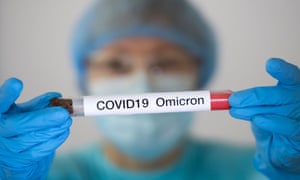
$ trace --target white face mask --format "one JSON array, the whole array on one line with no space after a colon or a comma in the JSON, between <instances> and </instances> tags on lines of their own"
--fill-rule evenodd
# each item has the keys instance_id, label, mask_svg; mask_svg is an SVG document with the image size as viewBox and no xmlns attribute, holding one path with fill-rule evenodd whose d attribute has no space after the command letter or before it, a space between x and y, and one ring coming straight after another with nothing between
<instances>
[{"instance_id":1,"label":"white face mask","mask_svg":"<svg viewBox=\"0 0 300 180\"><path fill-rule=\"evenodd\" d=\"M144 161L150 161L159 158L167 153L179 143L179 141L183 139L187 131L189 124L193 117L193 113L164 113L160 114L149 114L129 115L117 116L119 115L101 116L97 117L96 121L101 131L105 138L115 145L121 152L133 158ZM127 77L113 78L96 82L89 82L87 89L91 95L101 95L124 94L142 93L147 92L177 91L190 90L196 84L196 80L186 75L184 76L165 76L158 75L152 78L150 83L143 73L138 73Z\"/></svg>"}]
</instances>

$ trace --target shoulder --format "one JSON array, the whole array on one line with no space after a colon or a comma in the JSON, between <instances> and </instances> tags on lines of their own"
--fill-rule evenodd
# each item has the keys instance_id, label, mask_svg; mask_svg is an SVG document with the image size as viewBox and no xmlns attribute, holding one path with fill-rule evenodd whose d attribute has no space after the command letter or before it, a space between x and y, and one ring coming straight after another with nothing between
<instances>
[{"instance_id":1,"label":"shoulder","mask_svg":"<svg viewBox=\"0 0 300 180\"><path fill-rule=\"evenodd\" d=\"M198 140L190 139L188 143L189 143L189 147L200 154L204 155L208 158L218 157L224 159L230 158L231 159L238 159L242 158L247 159L252 159L254 155L255 151L255 149L254 145L240 145L232 143L227 143L215 141L210 141Z\"/></svg>"},{"instance_id":2,"label":"shoulder","mask_svg":"<svg viewBox=\"0 0 300 180\"><path fill-rule=\"evenodd\" d=\"M64 153L57 154L54 159L49 172L48 175L48 179L81 179L91 173L91 171L95 171L95 167L97 167L97 163L99 163L99 159L101 159L101 154L103 153L100 153L101 149L99 144L95 144L72 152ZM70 177L75 177L73 178Z\"/></svg>"},{"instance_id":3,"label":"shoulder","mask_svg":"<svg viewBox=\"0 0 300 180\"><path fill-rule=\"evenodd\" d=\"M250 177L256 177L260 175L255 169L253 165L253 159L255 151L254 145L239 145L231 143L201 141L189 140L189 146L193 155L193 159L197 161L196 163L203 173L210 174L209 176L216 177L213 179L218 179L217 176L223 177L220 179L253 179Z\"/></svg>"}]
</instances>

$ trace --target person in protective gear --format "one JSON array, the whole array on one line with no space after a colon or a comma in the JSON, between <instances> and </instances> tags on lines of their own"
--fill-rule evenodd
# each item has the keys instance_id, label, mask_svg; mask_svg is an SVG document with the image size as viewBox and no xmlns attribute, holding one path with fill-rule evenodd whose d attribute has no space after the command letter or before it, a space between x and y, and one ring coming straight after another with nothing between
<instances>
[{"instance_id":1,"label":"person in protective gear","mask_svg":"<svg viewBox=\"0 0 300 180\"><path fill-rule=\"evenodd\" d=\"M18 79L9 79L0 87L0 118L1 126L0 175L1 179L156 179L263 179L300 179L300 130L299 126L300 116L300 71L298 67L278 58L273 58L266 62L266 71L279 82L276 86L257 87L233 93L229 99L231 107L230 114L236 118L250 121L256 140L256 149L210 142L195 141L188 136L188 128L193 118L193 113L171 113L96 117L95 121L104 138L103 142L70 154L53 158L56 150L67 138L72 120L66 110L58 107L49 107L49 100L61 95L57 93L47 93L23 104L14 104L21 92L22 84ZM216 44L212 30L199 13L186 0L97 0L79 22L75 30L72 45L74 63L77 71L79 87L84 95L103 95L192 90L204 88L212 77L216 62ZM254 168L252 162L254 157Z\"/></svg>"}]
</instances>

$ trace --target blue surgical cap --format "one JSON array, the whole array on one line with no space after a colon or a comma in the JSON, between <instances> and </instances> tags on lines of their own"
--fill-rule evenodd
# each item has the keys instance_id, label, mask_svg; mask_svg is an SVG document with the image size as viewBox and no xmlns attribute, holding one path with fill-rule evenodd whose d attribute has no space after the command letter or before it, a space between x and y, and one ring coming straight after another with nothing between
<instances>
[{"instance_id":1,"label":"blue surgical cap","mask_svg":"<svg viewBox=\"0 0 300 180\"><path fill-rule=\"evenodd\" d=\"M160 38L176 44L180 46L200 60L201 68L199 68L199 87L203 87L211 78L215 68L216 54L215 40L212 31L199 12L194 9L191 4L184 0L97 0L87 11L77 25L74 32L72 42L72 51L73 57L78 74L79 85L82 90L85 88L85 62L90 54L110 43L119 39L135 36L146 36Z\"/></svg>"}]
</instances>

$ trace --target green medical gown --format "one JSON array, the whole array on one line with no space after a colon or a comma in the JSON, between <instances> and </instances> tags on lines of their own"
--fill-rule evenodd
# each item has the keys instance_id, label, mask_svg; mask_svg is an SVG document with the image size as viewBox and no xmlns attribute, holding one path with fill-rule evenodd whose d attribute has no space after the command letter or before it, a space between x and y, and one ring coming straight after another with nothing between
<instances>
[{"instance_id":1,"label":"green medical gown","mask_svg":"<svg viewBox=\"0 0 300 180\"><path fill-rule=\"evenodd\" d=\"M252 161L254 153L253 148L238 147L229 145L200 142L190 140L182 156L172 165L167 168L160 170L142 172L138 171L130 171L119 168L108 160L102 153L100 145L93 145L83 150L65 155L58 155L54 160L48 175L48 180L130 180L191 180L195 179L214 180L255 180L268 179L254 169Z\"/></svg>"}]
</instances>

